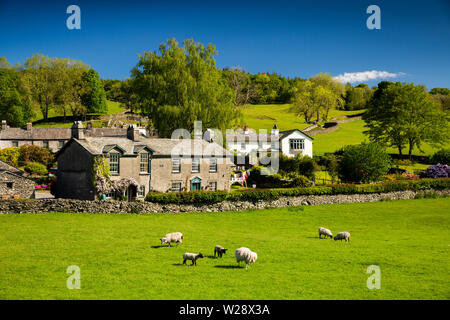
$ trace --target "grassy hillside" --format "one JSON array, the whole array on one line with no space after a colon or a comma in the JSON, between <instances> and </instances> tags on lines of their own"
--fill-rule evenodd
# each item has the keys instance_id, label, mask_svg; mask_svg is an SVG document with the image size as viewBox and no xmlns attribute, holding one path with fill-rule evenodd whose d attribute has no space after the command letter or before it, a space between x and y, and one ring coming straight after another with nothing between
<instances>
[{"instance_id":1,"label":"grassy hillside","mask_svg":"<svg viewBox=\"0 0 450 320\"><path fill-rule=\"evenodd\" d=\"M293 299L450 299L450 260L447 236L450 220L448 213L450 198L367 203L300 207L242 212L134 215L128 214L20 214L0 215L0 299ZM238 268L234 256L234 250L241 246L246 246L258 253L258 261L247 270ZM328 227L334 232L349 231L352 235L349 243L318 238L317 228L321 226ZM159 239L165 232L183 231L185 241L181 247L160 247ZM81 268L81 290L66 289L66 268L75 264ZM369 290L366 286L368 275L366 271L369 265L378 265L381 269L381 290ZM200 252L206 256L199 260L196 267L181 264L183 252ZM213 259L213 248L218 243L231 250L221 259Z\"/></svg>"},{"instance_id":2,"label":"grassy hillside","mask_svg":"<svg viewBox=\"0 0 450 320\"><path fill-rule=\"evenodd\" d=\"M64 116L61 114L56 113L54 109L49 110L49 122L38 122L43 119L42 113L38 110L34 110L35 114L35 118L33 120L33 126L36 127L70 127L73 123L70 121L62 122L64 121L52 121L52 118ZM112 101L107 100L107 105L108 109L107 114L113 114L118 113L124 111L120 103ZM69 111L66 116L70 116L73 114Z\"/></svg>"}]
</instances>

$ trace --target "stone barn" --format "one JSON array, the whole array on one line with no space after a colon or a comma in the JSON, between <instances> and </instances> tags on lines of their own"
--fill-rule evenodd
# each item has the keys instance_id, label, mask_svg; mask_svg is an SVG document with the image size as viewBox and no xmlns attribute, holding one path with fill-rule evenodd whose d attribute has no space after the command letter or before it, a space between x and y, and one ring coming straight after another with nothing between
<instances>
[{"instance_id":1,"label":"stone barn","mask_svg":"<svg viewBox=\"0 0 450 320\"><path fill-rule=\"evenodd\" d=\"M0 193L1 199L22 198L34 198L35 188L34 190L35 182L23 176L24 172L0 160Z\"/></svg>"}]
</instances>

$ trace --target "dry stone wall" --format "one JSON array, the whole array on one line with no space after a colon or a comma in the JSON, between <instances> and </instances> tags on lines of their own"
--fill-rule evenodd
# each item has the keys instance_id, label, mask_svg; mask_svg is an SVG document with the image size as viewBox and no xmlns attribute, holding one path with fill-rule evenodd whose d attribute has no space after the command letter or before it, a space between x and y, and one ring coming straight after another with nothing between
<instances>
[{"instance_id":1,"label":"dry stone wall","mask_svg":"<svg viewBox=\"0 0 450 320\"><path fill-rule=\"evenodd\" d=\"M450 189L446 190L436 191L431 190L415 192L413 191L402 191L386 193L342 195L334 195L320 196L316 195L293 197L283 197L277 200L253 202L241 201L232 202L226 201L217 204L197 205L160 204L145 202L103 201L96 200L92 201L86 200L58 199L26 200L0 200L0 214L13 213L31 213L54 212L87 213L133 213L137 214L146 213L169 213L192 212L212 212L235 211L293 206L368 202L373 202L387 200L398 200L413 199L419 194L434 192L442 196L450 196Z\"/></svg>"}]
</instances>

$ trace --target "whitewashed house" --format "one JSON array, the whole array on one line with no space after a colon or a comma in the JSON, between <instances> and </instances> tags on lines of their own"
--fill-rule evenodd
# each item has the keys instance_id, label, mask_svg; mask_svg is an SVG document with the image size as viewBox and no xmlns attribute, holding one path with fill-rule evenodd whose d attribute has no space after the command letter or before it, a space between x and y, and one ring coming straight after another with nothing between
<instances>
[{"instance_id":1,"label":"whitewashed house","mask_svg":"<svg viewBox=\"0 0 450 320\"><path fill-rule=\"evenodd\" d=\"M261 131L258 133L246 127L240 130L239 129L234 132L227 132L226 137L226 145L228 150L237 154L248 156L250 158L249 163L257 163L257 159L268 152L280 152L289 157L293 157L300 153L301 155L312 157L313 155L313 138L300 130L296 129L285 131L279 131L275 124L270 133L265 133Z\"/></svg>"}]
</instances>

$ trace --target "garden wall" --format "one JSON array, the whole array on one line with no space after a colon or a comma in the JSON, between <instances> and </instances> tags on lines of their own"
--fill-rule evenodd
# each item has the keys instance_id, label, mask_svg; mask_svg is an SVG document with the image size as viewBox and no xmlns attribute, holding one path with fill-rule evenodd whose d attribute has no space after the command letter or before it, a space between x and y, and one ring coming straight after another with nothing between
<instances>
[{"instance_id":1,"label":"garden wall","mask_svg":"<svg viewBox=\"0 0 450 320\"><path fill-rule=\"evenodd\" d=\"M220 203L204 205L172 204L161 204L146 202L98 201L63 199L21 200L0 200L0 214L13 213L70 212L77 213L81 212L92 213L168 213L191 212L210 212L237 211L255 209L261 209L273 207L281 207L305 205L335 204L344 203L371 202L386 200L398 200L413 199L418 195L422 196L427 193L435 193L441 196L450 196L450 189L436 191L432 190L422 191L399 191L386 193L382 193L339 195L312 195L293 197L282 197L276 200L261 200L256 202L242 201L224 201Z\"/></svg>"}]
</instances>

